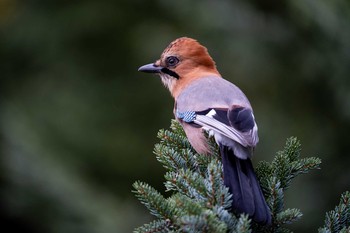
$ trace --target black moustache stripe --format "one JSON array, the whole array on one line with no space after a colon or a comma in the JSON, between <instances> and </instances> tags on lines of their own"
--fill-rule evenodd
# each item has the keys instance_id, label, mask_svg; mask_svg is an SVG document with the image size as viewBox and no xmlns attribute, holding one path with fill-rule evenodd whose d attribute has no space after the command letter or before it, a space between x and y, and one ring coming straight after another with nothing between
<instances>
[{"instance_id":1,"label":"black moustache stripe","mask_svg":"<svg viewBox=\"0 0 350 233\"><path fill-rule=\"evenodd\" d=\"M177 79L179 79L179 75L177 73L166 68L162 68L161 71L162 72L167 74Z\"/></svg>"}]
</instances>

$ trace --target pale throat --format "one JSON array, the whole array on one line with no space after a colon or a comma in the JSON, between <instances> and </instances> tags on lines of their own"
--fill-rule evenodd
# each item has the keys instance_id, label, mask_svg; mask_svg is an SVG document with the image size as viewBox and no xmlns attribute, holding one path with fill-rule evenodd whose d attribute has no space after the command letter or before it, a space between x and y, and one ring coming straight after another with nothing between
<instances>
[{"instance_id":1,"label":"pale throat","mask_svg":"<svg viewBox=\"0 0 350 233\"><path fill-rule=\"evenodd\" d=\"M171 77L171 76L167 74L162 73L160 74L159 74L161 78L161 80L165 87L169 89L170 92L172 92L174 88L175 84L177 80L173 77Z\"/></svg>"}]
</instances>

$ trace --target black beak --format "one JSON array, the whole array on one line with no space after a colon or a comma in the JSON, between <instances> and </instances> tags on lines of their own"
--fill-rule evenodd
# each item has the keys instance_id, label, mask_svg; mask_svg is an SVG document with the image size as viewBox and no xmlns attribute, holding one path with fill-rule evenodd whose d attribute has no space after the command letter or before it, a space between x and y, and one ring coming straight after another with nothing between
<instances>
[{"instance_id":1,"label":"black beak","mask_svg":"<svg viewBox=\"0 0 350 233\"><path fill-rule=\"evenodd\" d=\"M144 72L147 73L160 73L163 68L164 67L154 65L153 63L145 65L144 65L139 68L138 71Z\"/></svg>"}]
</instances>

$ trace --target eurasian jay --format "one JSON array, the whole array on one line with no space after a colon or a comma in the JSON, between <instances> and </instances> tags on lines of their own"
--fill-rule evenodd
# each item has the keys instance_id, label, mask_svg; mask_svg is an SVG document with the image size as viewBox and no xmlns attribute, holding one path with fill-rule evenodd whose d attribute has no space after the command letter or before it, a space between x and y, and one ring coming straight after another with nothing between
<instances>
[{"instance_id":1,"label":"eurasian jay","mask_svg":"<svg viewBox=\"0 0 350 233\"><path fill-rule=\"evenodd\" d=\"M251 159L254 148L258 142L257 126L251 105L244 93L237 86L222 78L217 70L215 63L208 53L207 49L194 39L185 37L174 40L163 52L159 60L153 63L139 67L139 71L158 74L164 84L170 91L175 100L174 111L175 118L180 122L192 147L200 154L209 154L210 150L203 130L207 131L209 135L214 137L219 147L223 166L224 182L232 195L232 211L237 214L246 213L256 222L266 225L271 224L271 215L253 168Z\"/></svg>"}]
</instances>

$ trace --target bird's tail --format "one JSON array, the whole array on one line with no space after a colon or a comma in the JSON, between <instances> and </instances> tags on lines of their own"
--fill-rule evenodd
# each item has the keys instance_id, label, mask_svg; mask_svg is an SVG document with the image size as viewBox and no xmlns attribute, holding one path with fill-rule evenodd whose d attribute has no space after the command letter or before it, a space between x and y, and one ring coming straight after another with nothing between
<instances>
[{"instance_id":1,"label":"bird's tail","mask_svg":"<svg viewBox=\"0 0 350 233\"><path fill-rule=\"evenodd\" d=\"M232 211L238 214L243 213L247 214L256 222L265 225L271 225L271 214L264 197L259 183L257 179L250 159L249 158L245 160L237 158L232 150L225 146L220 145L220 149L222 158L224 177L224 184L228 187L230 192L232 195Z\"/></svg>"}]
</instances>

